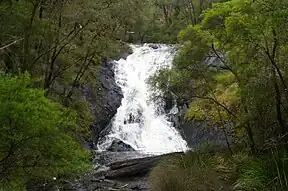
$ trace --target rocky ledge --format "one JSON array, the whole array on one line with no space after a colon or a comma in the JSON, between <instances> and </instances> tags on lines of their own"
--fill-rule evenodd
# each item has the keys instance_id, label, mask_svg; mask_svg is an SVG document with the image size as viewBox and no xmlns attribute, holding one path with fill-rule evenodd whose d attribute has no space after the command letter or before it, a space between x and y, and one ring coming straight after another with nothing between
<instances>
[{"instance_id":1,"label":"rocky ledge","mask_svg":"<svg viewBox=\"0 0 288 191\"><path fill-rule=\"evenodd\" d=\"M151 169L165 156L171 155L184 154L182 153L174 153L170 154L132 159L116 162L111 163L105 166L108 167L99 171L87 175L76 181L72 182L67 182L62 186L60 190L81 191L114 191L118 190L125 191L145 191L152 190L148 180L148 175Z\"/></svg>"}]
</instances>

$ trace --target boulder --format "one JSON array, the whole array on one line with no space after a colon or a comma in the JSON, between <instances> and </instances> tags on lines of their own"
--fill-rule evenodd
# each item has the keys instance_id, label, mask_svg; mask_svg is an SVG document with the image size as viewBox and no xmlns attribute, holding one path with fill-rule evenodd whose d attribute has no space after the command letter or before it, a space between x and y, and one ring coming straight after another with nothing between
<instances>
[{"instance_id":1,"label":"boulder","mask_svg":"<svg viewBox=\"0 0 288 191\"><path fill-rule=\"evenodd\" d=\"M127 57L133 53L133 50L131 49L127 49L129 50L125 52L121 55L120 59L121 58L125 60L127 59Z\"/></svg>"},{"instance_id":2,"label":"boulder","mask_svg":"<svg viewBox=\"0 0 288 191\"><path fill-rule=\"evenodd\" d=\"M120 152L131 151L135 151L131 146L127 144L120 140L113 140L112 144L111 145L107 150L111 152Z\"/></svg>"},{"instance_id":3,"label":"boulder","mask_svg":"<svg viewBox=\"0 0 288 191\"><path fill-rule=\"evenodd\" d=\"M153 49L158 49L159 48L158 45L154 44L150 44L149 47Z\"/></svg>"}]
</instances>

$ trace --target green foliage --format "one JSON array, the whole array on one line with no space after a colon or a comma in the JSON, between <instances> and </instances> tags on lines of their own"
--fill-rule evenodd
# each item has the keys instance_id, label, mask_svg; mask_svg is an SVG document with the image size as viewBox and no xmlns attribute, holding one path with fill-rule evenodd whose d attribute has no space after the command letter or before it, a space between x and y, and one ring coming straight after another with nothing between
<instances>
[{"instance_id":1,"label":"green foliage","mask_svg":"<svg viewBox=\"0 0 288 191\"><path fill-rule=\"evenodd\" d=\"M181 97L185 97L190 103L186 116L187 120L204 120L223 129L228 125L234 127L236 135L240 136L239 146L243 142L248 145L251 152L255 155L255 145L260 151L266 141L278 137L285 139L287 132L287 97L287 79L288 75L287 64L287 45L288 39L286 34L287 28L287 17L288 5L287 1L273 0L254 1L250 0L233 0L214 4L211 9L203 11L202 20L196 25L189 25L180 32L178 37L181 47L175 59L175 67L169 71L165 71L166 79L158 75L159 88L165 87ZM231 156L228 163L228 169L234 171L232 180L237 180L233 190L287 190L287 160L286 145L282 150L262 151L264 156L253 157L240 153ZM184 171L174 176L174 171L166 178L173 181L177 188L171 190L186 190L185 185L192 184L195 179L190 177L191 182L182 177L190 176ZM155 177L156 190L168 190L170 185L164 180L159 180ZM189 74L182 79L173 77L184 73ZM202 183L198 183L189 188L196 188ZM206 167L202 167L202 173L205 174ZM215 168L210 166L209 170ZM159 177L164 176L159 173Z\"/></svg>"},{"instance_id":2,"label":"green foliage","mask_svg":"<svg viewBox=\"0 0 288 191\"><path fill-rule=\"evenodd\" d=\"M229 170L224 157L221 155L215 155L213 156L205 151L206 152L189 152L183 155L181 154L164 158L161 163L156 166L152 171L150 175L150 180L152 184L152 191L191 191L195 190L199 191L216 190L222 189L223 190L229 190L230 183L226 178L225 172Z\"/></svg>"},{"instance_id":3,"label":"green foliage","mask_svg":"<svg viewBox=\"0 0 288 191\"><path fill-rule=\"evenodd\" d=\"M229 190L258 191L262 190L266 191L287 190L287 152L282 149L276 149L258 158L247 155L245 152L238 152L232 155L228 155L225 151L217 152L215 155L215 148L205 149L205 148L195 152L189 152L185 154L176 154L163 158L161 162L153 169L150 175L150 179L152 184L152 190L160 191L163 190L175 191L212 190Z\"/></svg>"},{"instance_id":4,"label":"green foliage","mask_svg":"<svg viewBox=\"0 0 288 191\"><path fill-rule=\"evenodd\" d=\"M175 94L191 103L185 118L189 120L198 119L207 121L214 125L223 126L229 122L241 136L246 130L251 148L253 144L261 145L272 136L279 136L287 131L287 101L288 96L287 89L287 78L288 74L286 58L288 37L286 33L287 27L284 16L288 9L288 2L267 0L263 1L241 0L232 0L227 2L215 3L210 9L206 9L197 25L190 24L179 33L178 37L181 47L175 59L175 66L169 71L165 71L166 79L160 77L164 75L159 73L158 83L160 88L165 87ZM175 78L175 76L182 76L184 73L183 78Z\"/></svg>"},{"instance_id":5,"label":"green foliage","mask_svg":"<svg viewBox=\"0 0 288 191\"><path fill-rule=\"evenodd\" d=\"M22 75L14 77L7 75L0 75L0 105L1 109L0 118L1 123L0 134L0 189L19 190L23 190L27 182L50 180L54 177L57 177L70 174L71 175L85 171L89 168L89 154L81 148L75 139L71 130L76 124L76 118L75 113L63 108L58 104L44 97L44 90L30 87L31 81L30 76L26 73Z\"/></svg>"},{"instance_id":6,"label":"green foliage","mask_svg":"<svg viewBox=\"0 0 288 191\"><path fill-rule=\"evenodd\" d=\"M71 109L71 110L75 111L76 115L76 125L75 132L82 137L88 141L91 136L91 130L90 125L94 118L91 113L90 110L89 106L87 102L83 100L84 101L80 101L74 102L69 104Z\"/></svg>"},{"instance_id":7,"label":"green foliage","mask_svg":"<svg viewBox=\"0 0 288 191\"><path fill-rule=\"evenodd\" d=\"M240 177L237 181L236 187L246 191L255 190L275 191L282 190L287 190L288 187L287 180L288 167L287 162L287 152L283 150L278 150L260 158L256 158L250 161L247 166L243 171Z\"/></svg>"},{"instance_id":8,"label":"green foliage","mask_svg":"<svg viewBox=\"0 0 288 191\"><path fill-rule=\"evenodd\" d=\"M118 0L108 2L104 0L77 0L65 1L61 0L49 1L36 0L12 1L0 1L0 14L2 19L0 21L0 47L6 47L0 49L0 70L7 74L16 75L28 71L37 81L37 87L42 88L43 94L47 97L63 105L73 115L73 119L67 121L73 121L74 125L69 128L69 133L76 133L79 139L89 140L91 137L91 131L90 126L93 119L88 103L83 98L82 85L89 83L96 87L99 69L102 58L118 59L121 55L129 50L128 46L124 41L126 32L132 30L135 25L140 26L139 22L143 20L146 15L144 14L146 3L142 1L126 1ZM55 112L60 118L62 114ZM57 121L58 119L51 118L52 121ZM12 95L5 93L7 97ZM34 132L33 128L30 132ZM84 154L83 157L88 156Z\"/></svg>"},{"instance_id":9,"label":"green foliage","mask_svg":"<svg viewBox=\"0 0 288 191\"><path fill-rule=\"evenodd\" d=\"M228 126L234 127L236 135L240 137L238 146L246 144L252 154L256 154L257 146L260 157L252 157L242 153L230 156L227 168L235 172L229 175L232 182L237 180L233 190L287 190L287 148L286 144L288 108L287 101L288 97L287 88L288 79L287 60L287 23L288 1L274 0L231 0L226 2L216 3L212 7L202 12L202 16L195 22L190 23L181 30L178 35L178 40L181 45L177 55L172 69L159 72L154 79L154 86L173 92L179 99L183 98L190 103L186 116L186 120L203 120L224 129ZM198 163L199 169L194 165L195 158L183 163L188 168L193 167L193 172L197 172L197 178L182 169L180 163L181 159L168 159L153 170L151 175L154 190L200 190L205 183L211 180L206 174L214 170L216 166L205 167ZM284 140L285 145L283 150L263 150L263 145L269 140L277 138ZM209 186L202 190L210 190ZM199 153L197 157L202 157Z\"/></svg>"}]
</instances>

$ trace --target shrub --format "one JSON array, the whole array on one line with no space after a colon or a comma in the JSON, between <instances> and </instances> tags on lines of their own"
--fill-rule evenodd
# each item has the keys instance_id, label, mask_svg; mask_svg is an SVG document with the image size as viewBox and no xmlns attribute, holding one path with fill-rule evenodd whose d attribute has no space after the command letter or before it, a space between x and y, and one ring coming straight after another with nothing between
<instances>
[{"instance_id":1,"label":"shrub","mask_svg":"<svg viewBox=\"0 0 288 191\"><path fill-rule=\"evenodd\" d=\"M175 156L164 158L160 164L153 169L150 175L150 181L152 184L152 191L194 191L224 190L228 190L229 186L227 181L223 179L223 175L228 172L224 172L225 165L224 158L219 155L211 155L206 153L194 152L188 152L187 154Z\"/></svg>"},{"instance_id":2,"label":"shrub","mask_svg":"<svg viewBox=\"0 0 288 191\"><path fill-rule=\"evenodd\" d=\"M249 162L248 166L244 170L237 182L236 188L240 188L241 190L250 191L254 190L269 191L274 191L287 190L288 188L287 176L288 172L287 154L286 150L277 150L265 156L260 158L256 158Z\"/></svg>"},{"instance_id":3,"label":"shrub","mask_svg":"<svg viewBox=\"0 0 288 191\"><path fill-rule=\"evenodd\" d=\"M28 87L32 83L28 74L24 74L19 76L13 77L1 74L0 77L0 120L1 124L0 131L0 189L9 190L24 190L26 182L33 182L50 180L54 177L70 175L87 170L89 166L89 153L83 150L76 141L70 129L75 126L75 114L67 109L62 108L60 104L53 102L45 97L42 89Z\"/></svg>"}]
</instances>

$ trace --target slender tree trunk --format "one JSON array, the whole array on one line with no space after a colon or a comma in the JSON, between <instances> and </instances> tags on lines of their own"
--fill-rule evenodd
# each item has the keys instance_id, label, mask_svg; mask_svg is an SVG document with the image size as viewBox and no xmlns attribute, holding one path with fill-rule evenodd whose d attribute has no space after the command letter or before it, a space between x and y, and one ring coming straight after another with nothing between
<instances>
[{"instance_id":1,"label":"slender tree trunk","mask_svg":"<svg viewBox=\"0 0 288 191\"><path fill-rule=\"evenodd\" d=\"M251 125L249 122L245 125L245 129L248 136L249 145L251 153L254 155L256 152L255 144L253 136L252 127L251 129Z\"/></svg>"},{"instance_id":2,"label":"slender tree trunk","mask_svg":"<svg viewBox=\"0 0 288 191\"><path fill-rule=\"evenodd\" d=\"M287 102L288 100L288 87L283 75L277 63L277 50L279 46L279 44L276 32L274 29L272 30L274 42L273 44L272 53L269 48L268 43L269 42L265 41L266 44L266 48L263 48L266 50L264 50L270 62L274 68L275 68L284 89L284 94ZM265 36L264 37L265 39Z\"/></svg>"},{"instance_id":3,"label":"slender tree trunk","mask_svg":"<svg viewBox=\"0 0 288 191\"><path fill-rule=\"evenodd\" d=\"M275 104L276 108L277 120L279 124L281 131L282 134L285 134L286 132L285 124L283 120L281 108L281 96L279 88L277 81L276 74L275 75L275 70L273 69L272 71L274 86L276 103Z\"/></svg>"},{"instance_id":4,"label":"slender tree trunk","mask_svg":"<svg viewBox=\"0 0 288 191\"><path fill-rule=\"evenodd\" d=\"M39 15L39 19L42 19L43 18L44 6L44 0L41 0L40 3Z\"/></svg>"},{"instance_id":5,"label":"slender tree trunk","mask_svg":"<svg viewBox=\"0 0 288 191\"><path fill-rule=\"evenodd\" d=\"M224 126L222 129L222 130L224 134L225 139L227 146L228 149L231 155L233 155L233 151L230 144L228 137L227 132Z\"/></svg>"},{"instance_id":6,"label":"slender tree trunk","mask_svg":"<svg viewBox=\"0 0 288 191\"><path fill-rule=\"evenodd\" d=\"M192 17L191 19L193 23L193 25L196 25L197 24L197 20L195 7L192 1L190 0L190 2L189 2L191 7L192 13L193 17L192 15L193 19Z\"/></svg>"},{"instance_id":7,"label":"slender tree trunk","mask_svg":"<svg viewBox=\"0 0 288 191\"><path fill-rule=\"evenodd\" d=\"M94 52L88 61L88 59L89 55L87 51L87 53L85 59L74 80L73 81L71 89L69 92L66 96L67 99L70 99L73 94L73 92L79 82L85 73L92 61L95 56L95 54ZM87 61L87 65L86 63Z\"/></svg>"},{"instance_id":8,"label":"slender tree trunk","mask_svg":"<svg viewBox=\"0 0 288 191\"><path fill-rule=\"evenodd\" d=\"M165 5L162 5L163 12L165 17L166 24L170 24L169 20L168 16L169 18L168 11Z\"/></svg>"},{"instance_id":9,"label":"slender tree trunk","mask_svg":"<svg viewBox=\"0 0 288 191\"><path fill-rule=\"evenodd\" d=\"M223 127L220 127L222 130L224 134L226 143L227 145L227 147L231 155L233 155L233 151L230 144L227 133L223 118L221 114L220 108L221 108L225 110L226 111L229 111L230 115L231 114L233 113L224 105L220 103L217 99L217 98L214 93L213 90L210 85L204 74L203 73L203 77L205 81L207 84L208 89L212 92L212 96L211 100L215 103L216 103L217 111L220 121L220 125ZM227 108L225 109L224 108Z\"/></svg>"},{"instance_id":10,"label":"slender tree trunk","mask_svg":"<svg viewBox=\"0 0 288 191\"><path fill-rule=\"evenodd\" d=\"M32 13L31 11L30 19L29 23L27 27L25 27L25 32L24 30L25 36L24 34L23 55L24 53L22 63L21 72L23 72L28 69L29 55L29 44L32 26L35 19L36 13L40 3L40 0L35 0L35 2L33 4Z\"/></svg>"},{"instance_id":11,"label":"slender tree trunk","mask_svg":"<svg viewBox=\"0 0 288 191\"><path fill-rule=\"evenodd\" d=\"M255 149L256 145L254 139L254 135L252 130L250 121L247 121L244 127L246 131L248 138L249 145L251 153L254 155L256 152L256 147ZM241 101L242 106L243 104L244 111L247 116L249 116L249 112L246 104L242 96L240 96L241 98L240 97Z\"/></svg>"},{"instance_id":12,"label":"slender tree trunk","mask_svg":"<svg viewBox=\"0 0 288 191\"><path fill-rule=\"evenodd\" d=\"M222 130L224 134L225 139L227 147L231 155L233 155L233 151L230 144L227 133L225 125L220 111L220 109L217 105L217 110L220 120L220 125L223 127L220 127Z\"/></svg>"}]
</instances>

